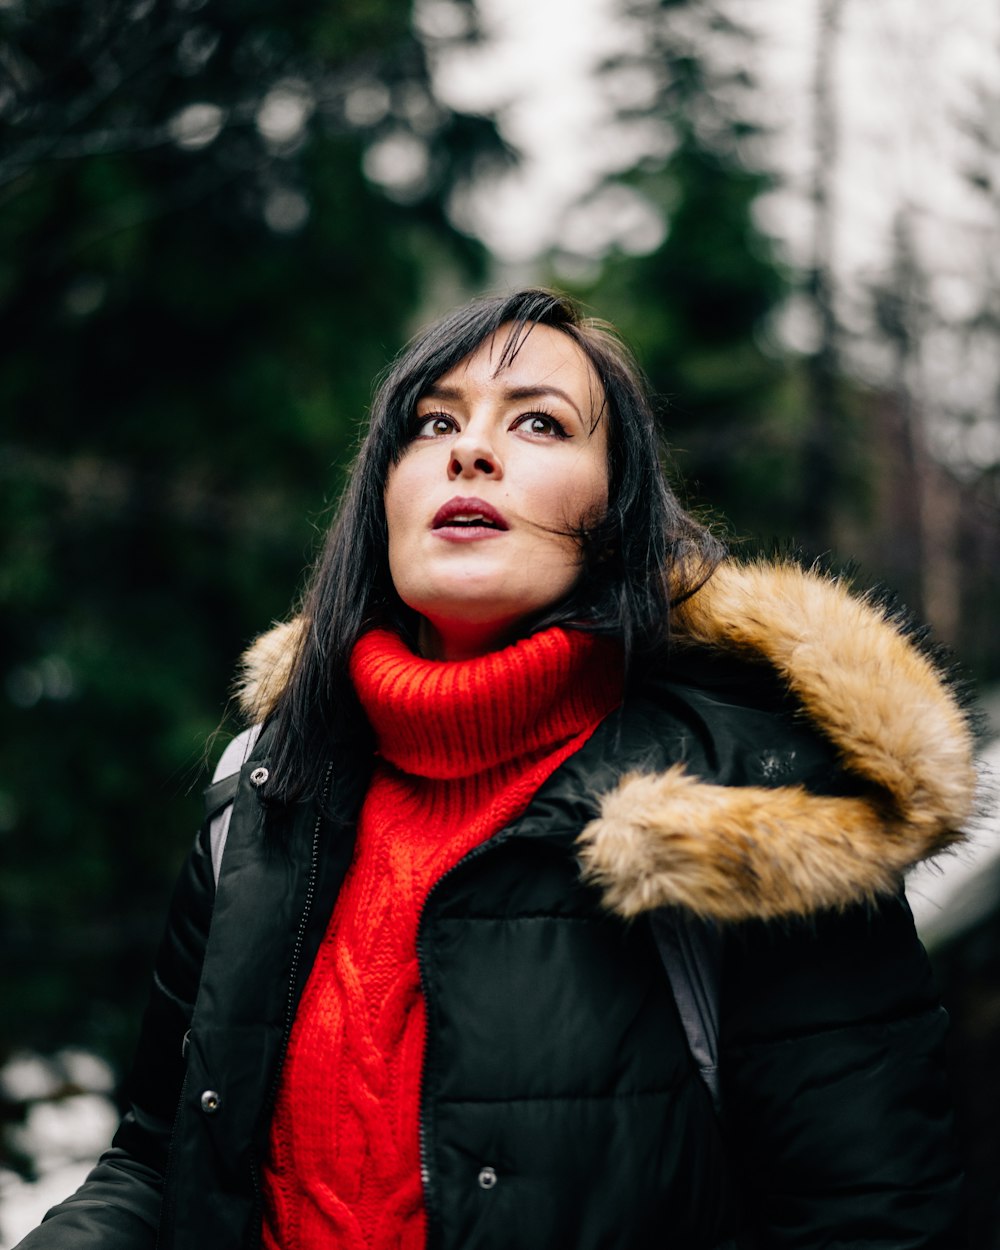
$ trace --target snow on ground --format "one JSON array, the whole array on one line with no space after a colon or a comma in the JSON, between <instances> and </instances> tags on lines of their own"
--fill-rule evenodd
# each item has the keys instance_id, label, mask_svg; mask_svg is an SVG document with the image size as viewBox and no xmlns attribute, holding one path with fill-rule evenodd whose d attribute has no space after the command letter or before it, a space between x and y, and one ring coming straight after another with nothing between
<instances>
[{"instance_id":1,"label":"snow on ground","mask_svg":"<svg viewBox=\"0 0 1000 1250\"><path fill-rule=\"evenodd\" d=\"M9 1170L0 1169L0 1250L8 1250L39 1223L46 1211L78 1188L100 1152L107 1147L118 1123L118 1112L109 1095L114 1085L114 1074L104 1061L82 1050L68 1049L50 1058L25 1053L13 1056L0 1071L0 1083L6 1101L26 1106L24 1121L5 1129L8 1145L34 1162L39 1179L30 1183Z\"/></svg>"},{"instance_id":2,"label":"snow on ground","mask_svg":"<svg viewBox=\"0 0 1000 1250\"><path fill-rule=\"evenodd\" d=\"M78 1188L93 1165L93 1158L88 1160L56 1167L42 1173L35 1183L27 1182L11 1172L0 1169L0 1250L8 1250L40 1223L46 1211Z\"/></svg>"},{"instance_id":3,"label":"snow on ground","mask_svg":"<svg viewBox=\"0 0 1000 1250\"><path fill-rule=\"evenodd\" d=\"M992 741L980 756L982 771L982 814L970 829L968 842L954 852L931 863L919 865L907 878L907 896L922 939L929 949L939 945L985 917L997 904L1000 893L1000 813L997 802L1000 795L1000 738Z\"/></svg>"}]
</instances>

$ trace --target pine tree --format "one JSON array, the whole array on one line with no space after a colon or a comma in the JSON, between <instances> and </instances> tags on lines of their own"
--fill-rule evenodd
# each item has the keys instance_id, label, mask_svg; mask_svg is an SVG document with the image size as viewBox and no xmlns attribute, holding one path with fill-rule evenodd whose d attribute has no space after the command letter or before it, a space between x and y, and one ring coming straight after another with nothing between
<instances>
[{"instance_id":1,"label":"pine tree","mask_svg":"<svg viewBox=\"0 0 1000 1250\"><path fill-rule=\"evenodd\" d=\"M4 698L0 830L6 850L0 905L5 1010L0 1048L81 1043L120 1060L128 1048L170 882L197 822L206 740L220 720L235 659L248 638L288 611L366 412L373 377L410 332L416 311L442 272L470 276L481 270L482 252L447 224L446 200L474 163L499 151L492 124L448 110L434 95L425 46L411 28L408 4L354 0L322 5L295 0L42 0L0 8L0 321L5 349L0 364L0 589Z\"/></svg>"}]
</instances>

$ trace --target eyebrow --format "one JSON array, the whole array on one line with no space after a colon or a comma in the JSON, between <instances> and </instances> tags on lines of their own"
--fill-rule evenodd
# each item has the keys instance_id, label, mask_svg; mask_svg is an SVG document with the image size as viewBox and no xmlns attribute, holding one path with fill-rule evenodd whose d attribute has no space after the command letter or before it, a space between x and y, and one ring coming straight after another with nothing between
<instances>
[{"instance_id":1,"label":"eyebrow","mask_svg":"<svg viewBox=\"0 0 1000 1250\"><path fill-rule=\"evenodd\" d=\"M554 386L531 385L527 386L508 387L503 390L504 398L511 400L528 400L544 396L554 396L562 399L574 409L581 421L583 421L583 414L576 403L566 391ZM438 399L460 401L465 397L461 388L433 383L422 394L420 398Z\"/></svg>"}]
</instances>

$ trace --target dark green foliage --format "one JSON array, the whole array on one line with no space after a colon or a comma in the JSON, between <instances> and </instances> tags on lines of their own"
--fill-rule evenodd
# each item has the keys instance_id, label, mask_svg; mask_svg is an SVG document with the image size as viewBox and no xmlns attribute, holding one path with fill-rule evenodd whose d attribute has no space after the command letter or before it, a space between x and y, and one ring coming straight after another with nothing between
<instances>
[{"instance_id":1,"label":"dark green foliage","mask_svg":"<svg viewBox=\"0 0 1000 1250\"><path fill-rule=\"evenodd\" d=\"M3 762L0 771L0 938L4 951L1 1049L88 1044L121 1062L129 1048L169 883L198 819L207 743L221 717L236 656L250 636L289 611L325 510L336 495L375 376L404 339L430 279L425 254L471 278L481 261L475 247L445 224L444 197L476 156L498 151L491 127L480 119L456 117L433 99L423 48L410 32L408 4L346 0L330 5L250 0L62 4L55 1L0 9L0 36L8 86L0 95L0 325L4 346L0 369L0 620ZM404 135L426 153L426 173L385 194L362 174L365 150L387 135ZM300 125L268 138L258 120L275 90L305 104ZM217 107L212 142L179 144L179 112L206 103Z\"/></svg>"},{"instance_id":2,"label":"dark green foliage","mask_svg":"<svg viewBox=\"0 0 1000 1250\"><path fill-rule=\"evenodd\" d=\"M801 464L807 431L803 415L802 380L774 344L771 320L791 290L792 278L754 222L753 205L771 181L755 161L755 127L747 120L746 97L752 84L753 40L749 33L733 24L710 0L686 3L663 0L633 0L623 7L643 35L634 54L607 64L607 74L639 73L653 84L646 106L625 111L625 125L638 116L667 129L667 154L649 157L624 179L663 213L667 230L663 242L650 255L609 257L597 282L583 293L596 309L619 325L635 347L661 401L665 432L695 503L707 504L725 518L734 535L787 540L799 533L808 501L803 497Z\"/></svg>"},{"instance_id":3,"label":"dark green foliage","mask_svg":"<svg viewBox=\"0 0 1000 1250\"><path fill-rule=\"evenodd\" d=\"M676 205L668 215L668 235L650 257L613 259L591 300L620 327L635 346L661 400L666 436L676 452L680 470L693 484L698 498L723 511L737 531L787 536L794 525L796 499L786 460L794 453L794 435L780 406L789 383L787 367L765 351L765 322L786 290L782 276L753 229L749 208L761 188L762 177L734 168L690 141L676 152L668 166Z\"/></svg>"}]
</instances>

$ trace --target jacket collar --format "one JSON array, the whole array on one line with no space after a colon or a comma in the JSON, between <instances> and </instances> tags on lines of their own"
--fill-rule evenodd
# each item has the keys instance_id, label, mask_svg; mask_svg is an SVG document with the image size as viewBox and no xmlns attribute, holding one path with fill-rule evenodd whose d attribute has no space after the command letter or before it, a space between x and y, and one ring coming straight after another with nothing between
<instances>
[{"instance_id":1,"label":"jacket collar","mask_svg":"<svg viewBox=\"0 0 1000 1250\"><path fill-rule=\"evenodd\" d=\"M818 795L798 784L726 785L706 780L680 762L661 767L652 759L625 776L608 767L599 800L583 802L580 813L588 820L578 841L585 877L602 889L607 906L625 918L670 905L719 921L792 917L856 904L896 890L905 869L956 844L972 810L976 785L971 728L954 691L900 623L872 598L854 596L844 581L790 563L725 564L673 614L673 635L679 656L686 647L704 648L772 671L814 728L831 744L854 792ZM301 626L294 620L263 635L245 656L240 698L259 715L270 710L288 678Z\"/></svg>"}]
</instances>

